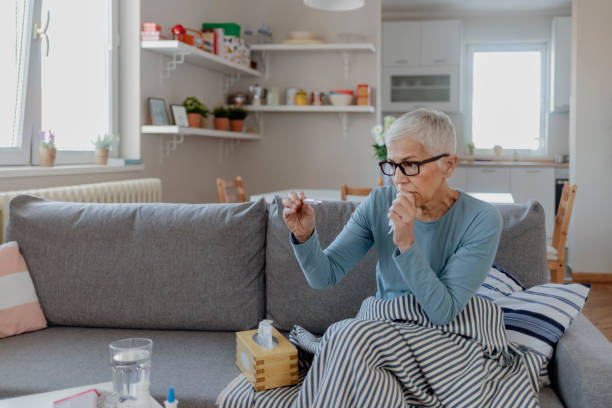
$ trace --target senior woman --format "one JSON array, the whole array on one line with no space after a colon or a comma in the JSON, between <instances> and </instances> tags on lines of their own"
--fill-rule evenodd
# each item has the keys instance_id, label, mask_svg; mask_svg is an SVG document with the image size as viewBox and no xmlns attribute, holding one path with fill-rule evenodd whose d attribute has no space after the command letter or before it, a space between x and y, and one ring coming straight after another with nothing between
<instances>
[{"instance_id":1,"label":"senior woman","mask_svg":"<svg viewBox=\"0 0 612 408\"><path fill-rule=\"evenodd\" d=\"M304 201L304 193L291 193L283 201L283 218L291 232L291 240L297 259L310 286L314 288L325 288L335 285L355 266L374 244L379 256L376 270L377 298L390 299L412 293L432 323L441 325L451 322L462 310L484 280L494 260L502 228L502 217L495 207L450 187L447 183L457 164L455 130L449 118L441 112L420 109L404 115L394 122L387 133L388 160L379 163L382 173L393 177L393 185L376 188L357 208L339 235L325 250L321 249L315 226L315 214L313 208Z\"/></svg>"}]
</instances>

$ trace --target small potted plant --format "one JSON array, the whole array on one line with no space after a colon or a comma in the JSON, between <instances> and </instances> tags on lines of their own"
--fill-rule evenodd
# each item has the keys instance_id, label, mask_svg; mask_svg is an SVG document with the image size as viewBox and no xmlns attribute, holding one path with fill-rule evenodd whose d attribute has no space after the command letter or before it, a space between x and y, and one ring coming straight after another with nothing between
<instances>
[{"instance_id":1,"label":"small potted plant","mask_svg":"<svg viewBox=\"0 0 612 408\"><path fill-rule=\"evenodd\" d=\"M473 156L474 154L475 144L471 141L467 143L468 154L469 156Z\"/></svg>"},{"instance_id":2,"label":"small potted plant","mask_svg":"<svg viewBox=\"0 0 612 408\"><path fill-rule=\"evenodd\" d=\"M213 111L214 115L214 128L217 130L227 131L229 128L228 109L223 106L216 106Z\"/></svg>"},{"instance_id":3,"label":"small potted plant","mask_svg":"<svg viewBox=\"0 0 612 408\"><path fill-rule=\"evenodd\" d=\"M183 103L186 109L188 117L189 126L196 128L203 127L207 128L208 126L207 120L204 124L204 119L207 119L208 111L207 107L195 97L187 97Z\"/></svg>"},{"instance_id":4,"label":"small potted plant","mask_svg":"<svg viewBox=\"0 0 612 408\"><path fill-rule=\"evenodd\" d=\"M44 131L40 131L39 135L40 137L39 155L40 157L40 166L45 167L53 167L55 163L56 156L55 137L53 132L49 129L48 134Z\"/></svg>"},{"instance_id":5,"label":"small potted plant","mask_svg":"<svg viewBox=\"0 0 612 408\"><path fill-rule=\"evenodd\" d=\"M109 153L110 149L114 143L118 140L117 136L113 134L106 134L103 136L97 135L97 139L91 142L95 145L95 164L100 165L106 165L108 162Z\"/></svg>"},{"instance_id":6,"label":"small potted plant","mask_svg":"<svg viewBox=\"0 0 612 408\"><path fill-rule=\"evenodd\" d=\"M228 109L228 115L230 126L230 130L236 132L242 132L244 123L244 120L248 113L246 110L240 107L233 107Z\"/></svg>"}]
</instances>

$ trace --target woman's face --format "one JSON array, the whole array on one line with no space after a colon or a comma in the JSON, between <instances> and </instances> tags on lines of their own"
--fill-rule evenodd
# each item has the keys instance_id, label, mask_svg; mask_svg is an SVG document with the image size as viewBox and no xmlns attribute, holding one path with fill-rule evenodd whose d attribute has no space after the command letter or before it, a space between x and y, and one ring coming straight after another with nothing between
<instances>
[{"instance_id":1,"label":"woman's face","mask_svg":"<svg viewBox=\"0 0 612 408\"><path fill-rule=\"evenodd\" d=\"M416 207L418 207L430 201L438 190L442 187L445 181L452 173L456 164L457 156L453 155L439 159L442 163L441 168L437 162L432 162L421 165L419 174L415 176L405 176L398 167L392 181L397 188L401 184L401 190L410 192L414 194ZM415 141L408 137L404 137L399 139L395 139L390 142L388 146L388 159L396 163L407 161L422 161L434 156L426 152L423 144Z\"/></svg>"}]
</instances>

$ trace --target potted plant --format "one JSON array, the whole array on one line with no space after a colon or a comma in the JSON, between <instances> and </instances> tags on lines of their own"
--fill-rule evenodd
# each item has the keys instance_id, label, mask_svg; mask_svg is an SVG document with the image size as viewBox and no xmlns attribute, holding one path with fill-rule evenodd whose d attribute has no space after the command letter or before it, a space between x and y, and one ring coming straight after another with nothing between
<instances>
[{"instance_id":1,"label":"potted plant","mask_svg":"<svg viewBox=\"0 0 612 408\"><path fill-rule=\"evenodd\" d=\"M378 161L383 161L387 159L386 135L389 129L396 118L392 116L385 116L383 119L383 124L376 125L371 129L371 133L373 137L375 142L372 146L373 146L375 152L375 156ZM391 176L383 175L383 184L388 185L392 184Z\"/></svg>"},{"instance_id":2,"label":"potted plant","mask_svg":"<svg viewBox=\"0 0 612 408\"><path fill-rule=\"evenodd\" d=\"M92 142L95 146L95 164L101 165L105 165L108 163L109 151L113 144L118 140L117 136L111 133L112 134L106 134L103 136L98 135L96 139Z\"/></svg>"},{"instance_id":3,"label":"potted plant","mask_svg":"<svg viewBox=\"0 0 612 408\"><path fill-rule=\"evenodd\" d=\"M208 127L207 122L202 124L203 120L207 118L208 110L206 106L195 97L187 97L183 103L186 109L189 123L189 126L197 128L202 127Z\"/></svg>"},{"instance_id":4,"label":"potted plant","mask_svg":"<svg viewBox=\"0 0 612 408\"><path fill-rule=\"evenodd\" d=\"M242 132L245 118L248 114L246 110L240 107L233 107L228 109L228 116L230 124L230 130L236 132Z\"/></svg>"},{"instance_id":5,"label":"potted plant","mask_svg":"<svg viewBox=\"0 0 612 408\"><path fill-rule=\"evenodd\" d=\"M214 115L214 128L217 130L227 131L229 128L228 109L223 106L216 106L213 111Z\"/></svg>"},{"instance_id":6,"label":"potted plant","mask_svg":"<svg viewBox=\"0 0 612 408\"><path fill-rule=\"evenodd\" d=\"M55 137L53 132L49 129L48 134L44 131L40 131L39 135L40 137L39 155L40 157L40 166L45 167L53 167L55 162L56 156Z\"/></svg>"},{"instance_id":7,"label":"potted plant","mask_svg":"<svg viewBox=\"0 0 612 408\"><path fill-rule=\"evenodd\" d=\"M469 156L473 156L474 154L475 144L471 141L467 143L467 147Z\"/></svg>"}]
</instances>

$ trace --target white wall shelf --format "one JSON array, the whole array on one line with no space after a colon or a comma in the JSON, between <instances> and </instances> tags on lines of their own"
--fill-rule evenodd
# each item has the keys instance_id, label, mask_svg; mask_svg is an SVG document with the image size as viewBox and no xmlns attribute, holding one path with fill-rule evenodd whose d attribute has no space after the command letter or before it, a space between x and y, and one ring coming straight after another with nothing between
<instances>
[{"instance_id":1,"label":"white wall shelf","mask_svg":"<svg viewBox=\"0 0 612 408\"><path fill-rule=\"evenodd\" d=\"M148 134L171 135L171 139L164 142L160 159L160 163L164 156L168 156L172 151L176 150L177 145L183 143L185 135L211 137L223 139L229 139L233 141L244 140L261 140L260 134L241 132L223 131L205 128L199 128L181 127L172 125L166 126L156 126L146 125L141 127L141 134Z\"/></svg>"},{"instance_id":2,"label":"white wall shelf","mask_svg":"<svg viewBox=\"0 0 612 408\"><path fill-rule=\"evenodd\" d=\"M350 113L374 113L376 109L372 106L357 106L353 105L349 106L339 106L325 105L319 106L309 105L305 106L287 105L270 106L266 105L247 105L242 107L248 111L257 112L307 112Z\"/></svg>"},{"instance_id":3,"label":"white wall shelf","mask_svg":"<svg viewBox=\"0 0 612 408\"><path fill-rule=\"evenodd\" d=\"M305 44L301 45L287 44L257 44L251 45L251 51L260 52L318 52L331 51L336 52L340 51L353 52L366 52L375 53L376 49L374 45L370 43L328 43L324 44Z\"/></svg>"},{"instance_id":4,"label":"white wall shelf","mask_svg":"<svg viewBox=\"0 0 612 408\"><path fill-rule=\"evenodd\" d=\"M142 49L146 49L166 56L171 59L167 62L166 66L162 67L162 76L167 78L177 65L185 62L191 64L215 71L229 76L238 77L234 80L239 80L241 74L254 77L259 77L261 73L243 65L235 63L217 55L210 53L176 40L160 40L158 41L142 41L141 44Z\"/></svg>"},{"instance_id":5,"label":"white wall shelf","mask_svg":"<svg viewBox=\"0 0 612 408\"><path fill-rule=\"evenodd\" d=\"M370 43L327 43L325 44L304 44L300 45L288 44L255 44L251 46L251 52L261 52L263 57L265 77L267 81L269 78L269 58L271 53L310 53L331 52L338 53L343 58L344 66L344 78L348 80L350 69L350 59L351 53L357 53L362 52L371 53L375 53L376 49L374 45Z\"/></svg>"},{"instance_id":6,"label":"white wall shelf","mask_svg":"<svg viewBox=\"0 0 612 408\"><path fill-rule=\"evenodd\" d=\"M346 138L348 133L348 113L374 113L376 109L372 106L357 106L353 105L345 106L319 105L321 106L308 105L304 106L288 105L269 106L265 105L244 105L243 108L250 112L254 112L259 132L263 133L264 124L263 115L264 112L279 113L338 113L344 137Z\"/></svg>"}]
</instances>

